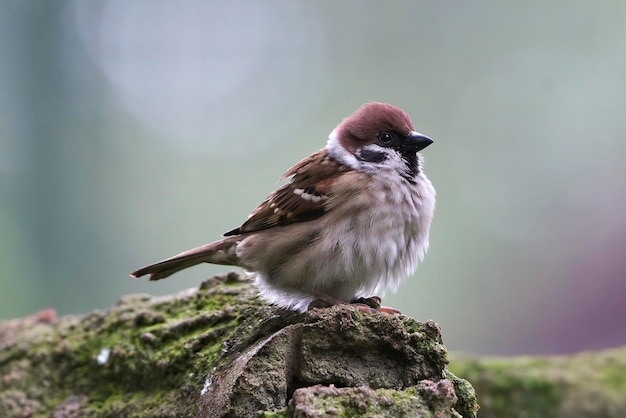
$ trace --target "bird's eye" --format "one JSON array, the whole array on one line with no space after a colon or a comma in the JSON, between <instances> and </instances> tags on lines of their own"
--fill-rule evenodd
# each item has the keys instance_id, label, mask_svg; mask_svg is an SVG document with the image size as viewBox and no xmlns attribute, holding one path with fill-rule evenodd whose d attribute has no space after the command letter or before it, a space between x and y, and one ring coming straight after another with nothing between
<instances>
[{"instance_id":1,"label":"bird's eye","mask_svg":"<svg viewBox=\"0 0 626 418\"><path fill-rule=\"evenodd\" d=\"M388 146L392 143L394 138L393 137L389 132L380 132L377 137L380 145L384 146Z\"/></svg>"}]
</instances>

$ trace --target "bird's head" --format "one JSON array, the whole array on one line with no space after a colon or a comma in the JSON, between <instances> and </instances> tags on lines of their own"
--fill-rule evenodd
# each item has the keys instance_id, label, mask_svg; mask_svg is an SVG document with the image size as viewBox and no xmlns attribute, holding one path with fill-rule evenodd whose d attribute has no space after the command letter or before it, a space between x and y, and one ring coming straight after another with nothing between
<instances>
[{"instance_id":1,"label":"bird's head","mask_svg":"<svg viewBox=\"0 0 626 418\"><path fill-rule=\"evenodd\" d=\"M336 157L354 168L379 168L386 167L398 170L405 176L414 177L419 171L419 158L417 153L432 143L432 139L416 131L412 122L406 112L392 105L378 102L371 102L365 104L355 112L343 120L330 135L327 147Z\"/></svg>"}]
</instances>

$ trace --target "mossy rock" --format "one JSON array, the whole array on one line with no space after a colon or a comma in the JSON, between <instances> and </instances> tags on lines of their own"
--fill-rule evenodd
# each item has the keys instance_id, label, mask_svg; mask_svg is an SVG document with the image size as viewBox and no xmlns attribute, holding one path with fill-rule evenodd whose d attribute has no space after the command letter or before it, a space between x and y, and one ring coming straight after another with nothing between
<instances>
[{"instance_id":1,"label":"mossy rock","mask_svg":"<svg viewBox=\"0 0 626 418\"><path fill-rule=\"evenodd\" d=\"M250 281L242 275L232 273L207 280L200 287L167 297L140 295L124 297L115 307L81 316L55 317L51 311L44 311L31 317L0 323L0 417L161 416L165 417L204 416L210 417L285 416L312 417L326 409L337 416L351 416L356 411L365 416L405 416L475 417L476 405L472 386L447 371L447 356L439 328L434 322L420 323L406 317L383 314L365 314L349 306L313 310L305 314L282 310L262 303Z\"/></svg>"}]
</instances>

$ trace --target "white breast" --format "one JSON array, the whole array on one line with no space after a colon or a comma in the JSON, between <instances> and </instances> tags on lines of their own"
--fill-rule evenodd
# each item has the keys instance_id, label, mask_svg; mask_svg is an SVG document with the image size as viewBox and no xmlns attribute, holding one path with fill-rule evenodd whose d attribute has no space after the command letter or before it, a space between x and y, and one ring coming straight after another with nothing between
<instances>
[{"instance_id":1,"label":"white breast","mask_svg":"<svg viewBox=\"0 0 626 418\"><path fill-rule=\"evenodd\" d=\"M344 217L331 228L331 241L342 242L342 251L345 256L340 259L346 284L345 290L351 292L353 297L383 296L388 289L396 290L402 280L413 273L424 256L428 246L430 225L433 217L435 202L435 192L429 180L422 173L414 184L398 177L394 172L378 173L372 180L366 193L369 202L358 202L345 210ZM396 183L395 187L389 186Z\"/></svg>"},{"instance_id":2,"label":"white breast","mask_svg":"<svg viewBox=\"0 0 626 418\"><path fill-rule=\"evenodd\" d=\"M388 177L396 174L389 172L373 177L365 190L351 183L355 183L351 176L344 176L345 185L340 185L341 192L331 196L328 201L329 213L312 221L292 224L279 231L270 231L254 235L242 241L240 249L247 254L259 254L258 258L248 262L256 273L256 281L262 297L269 302L285 307L305 311L309 303L321 295L326 295L348 302L358 297L381 296L389 289L395 290L403 280L414 272L428 248L429 228L433 216L435 201L435 192L430 182L422 173L414 184L396 177L391 184ZM394 182L397 186L389 187ZM316 237L309 242L309 237Z\"/></svg>"}]
</instances>

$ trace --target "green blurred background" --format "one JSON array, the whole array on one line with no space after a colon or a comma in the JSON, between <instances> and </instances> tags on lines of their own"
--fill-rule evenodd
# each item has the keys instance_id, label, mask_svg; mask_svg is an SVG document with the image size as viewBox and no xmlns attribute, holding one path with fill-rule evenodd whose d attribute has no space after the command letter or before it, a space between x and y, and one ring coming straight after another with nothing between
<instances>
[{"instance_id":1,"label":"green blurred background","mask_svg":"<svg viewBox=\"0 0 626 418\"><path fill-rule=\"evenodd\" d=\"M296 161L323 146L332 127L364 102L374 100L393 103L409 112L418 130L437 140L425 151L426 171L438 190L438 205L431 233L431 249L418 273L384 301L421 320L434 319L442 326L447 347L479 354L562 353L626 344L626 36L626 2L538 1L521 2L343 1L68 1L2 0L0 10L0 319L13 318L50 306L65 314L105 308L127 293L166 294L194 286L209 275L230 270L219 266L200 266L158 283L129 279L130 270L212 240L241 223L251 210L272 191L279 176Z\"/></svg>"}]
</instances>

